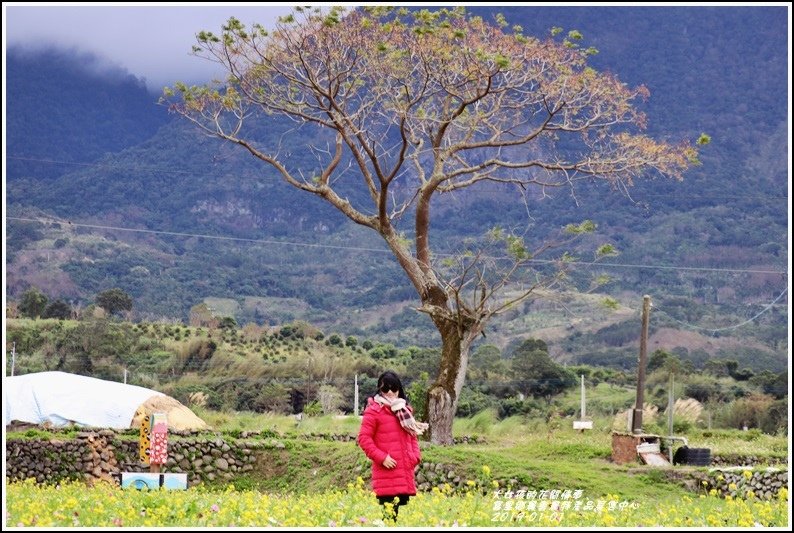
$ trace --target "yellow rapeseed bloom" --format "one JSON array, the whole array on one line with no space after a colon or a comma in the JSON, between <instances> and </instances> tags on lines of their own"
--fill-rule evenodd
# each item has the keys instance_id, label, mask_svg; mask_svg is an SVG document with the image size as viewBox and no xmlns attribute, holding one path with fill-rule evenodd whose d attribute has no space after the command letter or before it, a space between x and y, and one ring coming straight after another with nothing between
<instances>
[{"instance_id":1,"label":"yellow rapeseed bloom","mask_svg":"<svg viewBox=\"0 0 794 533\"><path fill-rule=\"evenodd\" d=\"M369 492L330 491L321 493L285 495L253 491L211 492L191 488L183 492L145 491L111 491L103 487L89 488L82 484L62 485L58 488L8 483L7 522L12 525L40 527L172 527L176 526L209 527L248 527L257 526L316 527L383 526L377 505ZM526 526L598 527L633 526L674 526L735 527L759 525L777 527L786 525L787 488L770 501L708 497L683 497L657 506L639 506L635 512L607 512L607 506L597 513L538 513L530 520L530 514L508 516L503 525ZM492 526L491 498L474 491L444 495L440 489L436 494L420 492L400 516L400 526L460 526L473 527ZM109 504L101 510L95 508L100 498ZM608 495L604 501L610 501L615 495ZM64 505L67 501L75 505L71 508ZM705 498L710 505L702 506Z\"/></svg>"}]
</instances>

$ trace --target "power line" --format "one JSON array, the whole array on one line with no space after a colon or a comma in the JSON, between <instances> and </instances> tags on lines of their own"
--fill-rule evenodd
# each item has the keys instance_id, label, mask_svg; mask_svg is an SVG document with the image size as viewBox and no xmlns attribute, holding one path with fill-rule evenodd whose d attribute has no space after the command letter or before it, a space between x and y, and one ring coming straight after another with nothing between
<instances>
[{"instance_id":1,"label":"power line","mask_svg":"<svg viewBox=\"0 0 794 533\"><path fill-rule=\"evenodd\" d=\"M597 267L616 267L646 269L667 270L690 271L712 272L735 273L747 273L770 274L786 274L786 271L757 270L751 269L737 269L721 268L699 267L684 267L668 265L652 265L630 264L604 263L582 263L572 262L572 264L582 264Z\"/></svg>"},{"instance_id":2,"label":"power line","mask_svg":"<svg viewBox=\"0 0 794 533\"><path fill-rule=\"evenodd\" d=\"M774 300L758 313L749 319L735 325L719 328L705 328L683 322L673 317L668 314L669 317L676 322L684 326L689 328L712 332L716 332L735 329L752 322L773 307L774 304L784 296L788 289L787 286Z\"/></svg>"},{"instance_id":3,"label":"power line","mask_svg":"<svg viewBox=\"0 0 794 533\"><path fill-rule=\"evenodd\" d=\"M34 219L6 216L6 220L14 220L21 221L36 222L44 224L49 223L57 223L75 227L81 227L99 229L175 236L244 242L259 244L271 244L347 250L373 252L390 252L389 250L372 248L320 244L285 241L280 241L261 239L254 239L189 233L147 229L73 223L73 222L65 220L49 219Z\"/></svg>"},{"instance_id":4,"label":"power line","mask_svg":"<svg viewBox=\"0 0 794 533\"><path fill-rule=\"evenodd\" d=\"M788 196L775 196L769 195L765 196L753 195L701 195L687 194L683 199L698 199L737 200L752 199L761 200L788 200ZM682 198L681 194L648 193L642 192L638 192L635 196L659 198Z\"/></svg>"},{"instance_id":5,"label":"power line","mask_svg":"<svg viewBox=\"0 0 794 533\"><path fill-rule=\"evenodd\" d=\"M244 242L255 244L282 245L292 246L383 253L391 253L389 249L379 248L372 248L311 243L292 241L281 241L232 237L148 229L74 223L66 220L40 218L36 219L6 216L7 220L34 222L43 224L58 223L73 227L81 227L108 230L198 238ZM770 270L720 268L702 267L688 267L669 265L655 265L608 263L592 263L571 261L566 264L602 267L627 268L661 270L736 273L765 274L786 274L786 271ZM534 259L527 262L541 264L556 264L555 260L542 260ZM438 257L453 257L453 254L437 253Z\"/></svg>"},{"instance_id":6,"label":"power line","mask_svg":"<svg viewBox=\"0 0 794 533\"><path fill-rule=\"evenodd\" d=\"M198 172L190 171L139 166L135 165L120 165L117 163L109 163L97 162L89 163L58 160L8 155L5 159L53 164L70 165L116 170L141 171L146 171L176 174L185 174L194 175ZM689 194L685 197L688 199L704 199L727 200L733 199L740 200L745 200L750 199L776 201L788 200L788 196L766 195L697 195ZM642 197L681 198L680 194L649 193L639 192Z\"/></svg>"}]
</instances>

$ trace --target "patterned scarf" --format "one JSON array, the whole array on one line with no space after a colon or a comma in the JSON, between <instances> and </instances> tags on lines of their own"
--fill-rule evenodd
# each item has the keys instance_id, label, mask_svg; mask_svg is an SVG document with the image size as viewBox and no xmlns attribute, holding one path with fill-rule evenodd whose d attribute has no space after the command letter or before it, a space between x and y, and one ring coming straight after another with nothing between
<instances>
[{"instance_id":1,"label":"patterned scarf","mask_svg":"<svg viewBox=\"0 0 794 533\"><path fill-rule=\"evenodd\" d=\"M403 429L410 434L417 436L423 434L429 426L429 424L416 421L407 407L406 400L401 398L397 398L391 401L380 394L376 394L373 400L382 405L389 406L391 410L397 417Z\"/></svg>"}]
</instances>

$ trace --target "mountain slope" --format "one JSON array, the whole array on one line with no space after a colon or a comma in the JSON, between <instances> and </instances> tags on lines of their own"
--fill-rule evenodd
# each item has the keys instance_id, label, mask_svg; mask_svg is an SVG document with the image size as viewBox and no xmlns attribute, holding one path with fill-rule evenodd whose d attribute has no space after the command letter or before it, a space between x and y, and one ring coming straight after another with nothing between
<instances>
[{"instance_id":1,"label":"mountain slope","mask_svg":"<svg viewBox=\"0 0 794 533\"><path fill-rule=\"evenodd\" d=\"M85 304L99 290L119 285L133 295L140 316L186 318L189 307L210 298L236 303L238 320L277 323L300 317L358 334L389 333L395 342L432 344L436 338L426 318L405 307L414 300L413 290L380 242L319 200L295 190L244 151L204 136L185 123L146 119L127 126L124 117L110 121L126 134L98 133L75 117L94 123L118 113L127 118L151 106L133 78L118 86L104 86L72 62L62 61L64 86L58 98L48 92L54 85L40 82L58 71L52 61L28 62L17 56L9 65L9 116L9 155L29 153L41 130L52 131L36 154L96 164L42 172L9 170L8 204L15 216L50 215L76 223L58 228L15 222L8 223L8 293L13 299L32 283ZM613 262L634 267L602 267L573 278L574 288L587 291L589 274L608 274L613 280L599 291L633 308L642 293L651 293L662 310L657 319L717 328L743 322L781 293L785 276L760 272L787 269L787 31L783 8L538 8L529 6L473 9L490 18L498 9L528 34L544 35L552 25L583 31L586 43L601 51L592 60L597 68L614 72L630 85L647 84L652 98L642 107L649 117L649 134L674 139L710 133L713 143L702 151L702 166L689 172L682 183L655 180L636 184L629 198L601 186L584 187L576 203L567 190L524 204L508 191L497 187L456 196L437 205L433 238L440 252L455 250L462 237L480 234L496 224L525 227L534 244L563 225L589 218L599 224L598 241L613 242L622 253ZM494 324L494 336L501 345L561 321L576 324L578 316L564 311L540 324L522 316L545 315L529 305ZM580 330L554 332L571 360L594 349L629 350L636 337L611 345L592 321ZM786 311L768 314L733 335L742 336L785 336ZM324 146L326 140L301 134L290 145L290 165L310 173L315 161L307 145ZM293 125L272 121L257 125L260 140L280 139ZM64 109L37 115L34 102L56 103ZM142 228L150 233L89 229L86 225ZM102 114L86 119L84 102L93 102L89 109ZM350 175L350 198L356 202L355 175ZM774 338L769 351L783 353ZM580 312L593 314L593 308L582 305ZM603 318L602 330L615 320Z\"/></svg>"},{"instance_id":2,"label":"mountain slope","mask_svg":"<svg viewBox=\"0 0 794 533\"><path fill-rule=\"evenodd\" d=\"M101 60L93 55L54 48L35 51L11 48L6 53L6 90L8 105L5 111L7 152L8 158L6 169L8 179L13 180L24 177L40 180L51 179L76 167L65 163L88 163L107 153L115 152L149 139L167 119L166 110L156 105L157 97L147 93L143 81L117 68L105 66ZM48 161L61 161L65 164L53 164Z\"/></svg>"}]
</instances>

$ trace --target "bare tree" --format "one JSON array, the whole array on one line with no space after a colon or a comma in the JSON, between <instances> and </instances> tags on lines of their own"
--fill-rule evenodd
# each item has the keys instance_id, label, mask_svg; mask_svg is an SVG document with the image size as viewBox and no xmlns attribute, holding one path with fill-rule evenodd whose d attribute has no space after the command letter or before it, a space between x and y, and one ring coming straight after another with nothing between
<instances>
[{"instance_id":1,"label":"bare tree","mask_svg":"<svg viewBox=\"0 0 794 533\"><path fill-rule=\"evenodd\" d=\"M277 170L288 184L326 200L354 222L379 233L410 280L422 302L418 310L429 315L443 341L439 374L427 397L432 442L452 443L452 421L466 372L470 347L492 316L560 278L546 275L506 296L504 290L512 275L546 245L530 253L521 237L496 230L489 239L507 244L510 260L498 273L489 268L486 255L472 251L443 266L430 249L431 205L441 195L489 182L515 185L517 199L530 202L525 191L567 187L573 192L581 180L606 180L622 191L638 177L651 173L681 179L682 172L696 160L697 150L688 144L668 145L636 132L645 126L645 117L632 103L649 95L645 87L629 88L611 74L599 73L586 64L590 52L577 46L578 32L570 32L565 40L528 38L499 18L494 26L460 9L434 11L369 7L346 13L340 7L327 11L299 9L281 20L272 34L257 24L249 30L232 17L219 34L199 32L194 54L221 64L229 74L226 82L196 88L179 83L165 91L163 102L211 135L235 143ZM281 142L265 147L243 128L248 120L266 120L269 115L280 115L297 122L296 139L313 127L318 138L328 135L329 148L317 151L318 169L292 169ZM370 202L355 205L339 190L339 177L353 168ZM572 234L590 231L596 226L588 223L568 228Z\"/></svg>"}]
</instances>

